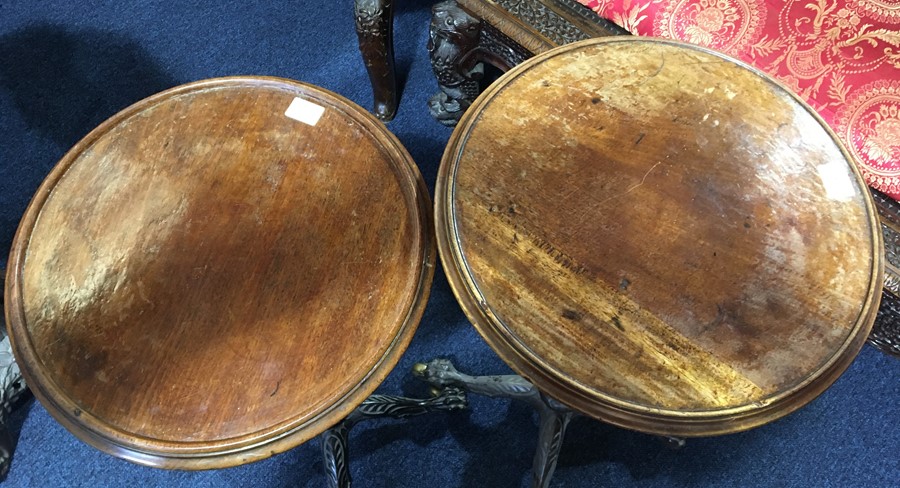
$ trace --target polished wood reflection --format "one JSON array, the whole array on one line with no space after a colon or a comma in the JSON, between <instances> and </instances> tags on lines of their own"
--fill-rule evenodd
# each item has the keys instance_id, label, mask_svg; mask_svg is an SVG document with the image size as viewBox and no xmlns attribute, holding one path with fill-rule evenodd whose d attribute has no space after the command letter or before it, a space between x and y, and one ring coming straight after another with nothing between
<instances>
[{"instance_id":1,"label":"polished wood reflection","mask_svg":"<svg viewBox=\"0 0 900 488\"><path fill-rule=\"evenodd\" d=\"M345 99L315 87L273 78L226 78L182 86L140 102L110 119L72 149L46 180L28 210L15 240L8 283L9 325L20 366L38 397L58 419L89 443L134 461L163 467L204 468L232 465L267 457L313 437L342 418L380 383L402 354L420 318L430 288L434 259L427 191L410 156L381 123Z\"/></svg>"},{"instance_id":2,"label":"polished wood reflection","mask_svg":"<svg viewBox=\"0 0 900 488\"><path fill-rule=\"evenodd\" d=\"M703 49L658 39L614 38L585 41L543 54L507 73L472 106L453 135L443 160L437 187L438 246L458 299L479 332L510 365L546 392L582 412L630 428L670 435L711 435L747 429L786 414L817 396L846 368L864 342L877 309L882 278L882 243L871 198L846 153L814 112L776 82L746 66Z\"/></svg>"}]
</instances>

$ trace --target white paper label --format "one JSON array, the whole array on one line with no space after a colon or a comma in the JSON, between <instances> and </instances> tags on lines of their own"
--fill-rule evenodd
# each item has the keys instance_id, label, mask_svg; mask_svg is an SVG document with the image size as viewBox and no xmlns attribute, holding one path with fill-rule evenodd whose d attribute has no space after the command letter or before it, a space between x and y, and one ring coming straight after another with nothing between
<instances>
[{"instance_id":1,"label":"white paper label","mask_svg":"<svg viewBox=\"0 0 900 488\"><path fill-rule=\"evenodd\" d=\"M825 164L819 165L817 169L824 188L829 199L840 201L849 201L856 193L855 188L849 175L846 167L836 162L833 162Z\"/></svg>"},{"instance_id":2,"label":"white paper label","mask_svg":"<svg viewBox=\"0 0 900 488\"><path fill-rule=\"evenodd\" d=\"M285 112L285 116L312 126L316 126L324 112L325 108L319 105L303 99L297 96L291 103Z\"/></svg>"}]
</instances>

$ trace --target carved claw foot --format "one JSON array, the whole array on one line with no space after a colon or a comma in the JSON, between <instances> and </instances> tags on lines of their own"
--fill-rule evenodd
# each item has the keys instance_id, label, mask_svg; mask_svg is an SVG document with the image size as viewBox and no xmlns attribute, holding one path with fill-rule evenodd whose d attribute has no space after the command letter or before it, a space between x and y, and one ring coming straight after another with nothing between
<instances>
[{"instance_id":1,"label":"carved claw foot","mask_svg":"<svg viewBox=\"0 0 900 488\"><path fill-rule=\"evenodd\" d=\"M433 118L444 126L451 127L455 127L458 123L462 116L471 104L472 100L450 98L445 92L439 92L431 97L428 102L429 111Z\"/></svg>"},{"instance_id":2,"label":"carved claw foot","mask_svg":"<svg viewBox=\"0 0 900 488\"><path fill-rule=\"evenodd\" d=\"M421 379L436 387L441 387L456 383L459 384L461 380L461 375L455 367L449 360L443 359L435 359L427 363L416 363L412 368L412 374L416 377Z\"/></svg>"},{"instance_id":3,"label":"carved claw foot","mask_svg":"<svg viewBox=\"0 0 900 488\"><path fill-rule=\"evenodd\" d=\"M435 359L426 364L420 363L413 366L413 375L435 386L444 387L452 385L463 388L469 392L491 397L507 397L526 401L535 406L544 402L539 391L529 382L520 376L516 375L471 376L459 372L448 359Z\"/></svg>"},{"instance_id":4,"label":"carved claw foot","mask_svg":"<svg viewBox=\"0 0 900 488\"><path fill-rule=\"evenodd\" d=\"M457 100L450 99L445 93L439 92L431 97L428 102L429 111L433 118L443 125L449 127L454 127L458 122L463 112L468 108L468 104L464 104Z\"/></svg>"},{"instance_id":5,"label":"carved claw foot","mask_svg":"<svg viewBox=\"0 0 900 488\"><path fill-rule=\"evenodd\" d=\"M342 422L321 435L321 445L328 488L350 488L351 478L349 469L348 440L350 429L362 420L387 417L396 418L406 418L437 411L451 411L465 409L469 405L464 390L454 387L432 390L433 397L426 399L416 399L386 395L372 395L367 399Z\"/></svg>"}]
</instances>

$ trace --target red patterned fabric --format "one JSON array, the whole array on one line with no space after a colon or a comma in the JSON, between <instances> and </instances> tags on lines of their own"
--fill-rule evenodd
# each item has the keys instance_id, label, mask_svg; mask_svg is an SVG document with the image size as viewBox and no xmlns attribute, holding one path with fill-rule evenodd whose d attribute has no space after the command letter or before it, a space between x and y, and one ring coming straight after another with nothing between
<instances>
[{"instance_id":1,"label":"red patterned fabric","mask_svg":"<svg viewBox=\"0 0 900 488\"><path fill-rule=\"evenodd\" d=\"M578 0L583 4L634 34L677 39L712 48L743 60L782 81L808 102L836 132L856 161L868 184L900 200L900 0Z\"/></svg>"}]
</instances>

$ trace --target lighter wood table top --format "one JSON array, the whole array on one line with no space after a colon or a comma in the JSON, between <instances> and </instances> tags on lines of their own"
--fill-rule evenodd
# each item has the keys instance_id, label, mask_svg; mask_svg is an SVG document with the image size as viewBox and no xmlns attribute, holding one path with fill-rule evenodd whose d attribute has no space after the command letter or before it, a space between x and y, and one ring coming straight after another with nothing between
<instances>
[{"instance_id":1,"label":"lighter wood table top","mask_svg":"<svg viewBox=\"0 0 900 488\"><path fill-rule=\"evenodd\" d=\"M227 78L181 86L137 103L98 127L66 155L42 185L26 213L14 242L7 282L7 318L16 356L30 387L51 413L79 437L103 450L140 463L171 468L213 468L249 462L289 449L334 425L376 388L404 352L420 319L430 287L435 257L427 191L411 157L379 121L343 98L312 86L273 78Z\"/></svg>"},{"instance_id":2,"label":"lighter wood table top","mask_svg":"<svg viewBox=\"0 0 900 488\"><path fill-rule=\"evenodd\" d=\"M472 105L452 136L438 176L436 200L438 247L455 294L475 327L506 362L548 394L579 411L621 426L659 434L694 436L735 432L765 423L797 409L825 390L856 356L872 326L882 286L882 244L874 207L861 177L834 136L811 109L776 82L752 68L703 49L658 39L610 38L580 42L545 53L508 72Z\"/></svg>"}]
</instances>

